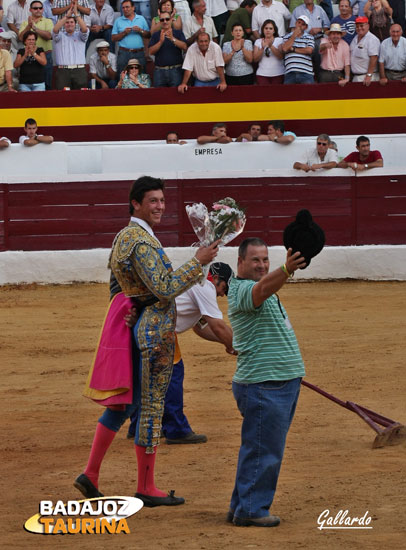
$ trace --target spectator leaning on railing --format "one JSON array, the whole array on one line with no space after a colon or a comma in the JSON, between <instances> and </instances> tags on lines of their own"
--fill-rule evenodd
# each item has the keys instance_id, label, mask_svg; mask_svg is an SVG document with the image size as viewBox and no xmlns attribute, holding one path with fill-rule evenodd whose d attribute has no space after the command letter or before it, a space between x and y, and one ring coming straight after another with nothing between
<instances>
[{"instance_id":1,"label":"spectator leaning on railing","mask_svg":"<svg viewBox=\"0 0 406 550\"><path fill-rule=\"evenodd\" d=\"M329 136L326 134L321 134L317 137L316 144L316 148L311 149L306 151L302 157L302 162L297 161L293 164L293 168L297 170L302 170L306 172L319 170L322 169L329 169L337 167L337 152L329 147L331 141Z\"/></svg>"},{"instance_id":2,"label":"spectator leaning on railing","mask_svg":"<svg viewBox=\"0 0 406 550\"><path fill-rule=\"evenodd\" d=\"M25 121L24 132L25 130L25 135L20 136L19 143L27 147L32 147L37 145L41 143L46 144L53 144L53 137L45 135L38 134L38 128L37 123L34 118L30 118Z\"/></svg>"},{"instance_id":3,"label":"spectator leaning on railing","mask_svg":"<svg viewBox=\"0 0 406 550\"><path fill-rule=\"evenodd\" d=\"M338 168L351 168L354 172L367 170L378 167L383 167L383 159L381 154L378 150L370 151L370 141L368 137L364 136L359 136L356 141L356 147L357 151L351 153L338 163Z\"/></svg>"},{"instance_id":4,"label":"spectator leaning on railing","mask_svg":"<svg viewBox=\"0 0 406 550\"><path fill-rule=\"evenodd\" d=\"M351 65L351 70L353 74L352 82L362 82L365 86L369 86L371 82L379 80L379 74L377 71L377 64L380 46L379 39L370 32L368 20L365 16L356 18L356 36L351 43L350 47Z\"/></svg>"},{"instance_id":5,"label":"spectator leaning on railing","mask_svg":"<svg viewBox=\"0 0 406 550\"><path fill-rule=\"evenodd\" d=\"M344 40L345 31L341 28L339 24L331 24L330 29L326 32L327 38L322 38L320 45L321 64L319 78L319 82L337 82L341 86L346 85L350 80L350 50L348 45Z\"/></svg>"},{"instance_id":6,"label":"spectator leaning on railing","mask_svg":"<svg viewBox=\"0 0 406 550\"><path fill-rule=\"evenodd\" d=\"M233 141L231 137L227 136L227 128L226 124L222 123L218 123L213 126L211 136L204 135L197 137L197 141L200 145L212 143L216 143L227 144Z\"/></svg>"},{"instance_id":7,"label":"spectator leaning on railing","mask_svg":"<svg viewBox=\"0 0 406 550\"><path fill-rule=\"evenodd\" d=\"M286 131L284 122L281 120L273 120L268 122L267 129L267 134L262 134L258 137L258 141L270 141L284 145L288 145L292 143L296 138L296 134L290 131Z\"/></svg>"},{"instance_id":8,"label":"spectator leaning on railing","mask_svg":"<svg viewBox=\"0 0 406 550\"><path fill-rule=\"evenodd\" d=\"M200 33L196 42L187 51L183 65L184 73L182 82L178 87L179 93L184 93L188 88L187 84L192 74L195 78L194 85L198 87L217 87L222 93L227 87L224 72L224 62L221 49L217 44L211 41L208 33Z\"/></svg>"}]
</instances>

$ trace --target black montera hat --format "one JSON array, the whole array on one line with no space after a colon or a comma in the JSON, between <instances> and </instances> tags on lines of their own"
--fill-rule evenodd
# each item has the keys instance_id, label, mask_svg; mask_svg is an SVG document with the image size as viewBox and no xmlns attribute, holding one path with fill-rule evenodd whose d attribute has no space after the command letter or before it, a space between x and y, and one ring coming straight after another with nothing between
<instances>
[{"instance_id":1,"label":"black montera hat","mask_svg":"<svg viewBox=\"0 0 406 550\"><path fill-rule=\"evenodd\" d=\"M304 209L298 212L296 216L296 220L288 225L284 230L283 239L284 245L286 249L291 248L293 252L300 251L306 262L306 267L310 265L311 259L315 256L323 249L325 242L325 235L323 229L313 221L311 213L308 210Z\"/></svg>"},{"instance_id":2,"label":"black montera hat","mask_svg":"<svg viewBox=\"0 0 406 550\"><path fill-rule=\"evenodd\" d=\"M213 275L217 275L220 279L225 281L227 285L227 288L225 293L227 296L229 283L234 274L233 270L231 268L228 264L221 262L215 262L210 265L210 273Z\"/></svg>"}]
</instances>

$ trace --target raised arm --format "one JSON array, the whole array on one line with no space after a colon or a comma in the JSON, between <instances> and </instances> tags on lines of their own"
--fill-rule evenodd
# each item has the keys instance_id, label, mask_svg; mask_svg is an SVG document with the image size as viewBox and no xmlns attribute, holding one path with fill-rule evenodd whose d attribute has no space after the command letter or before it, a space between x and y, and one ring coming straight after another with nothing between
<instances>
[{"instance_id":1,"label":"raised arm","mask_svg":"<svg viewBox=\"0 0 406 550\"><path fill-rule=\"evenodd\" d=\"M218 240L207 247L200 247L193 258L181 266L176 270L169 272L163 264L160 256L157 250L150 246L143 244L138 244L135 248L134 258L135 262L136 270L147 288L160 300L169 300L174 298L195 284L202 277L202 266L211 262L218 253Z\"/></svg>"},{"instance_id":2,"label":"raised arm","mask_svg":"<svg viewBox=\"0 0 406 550\"><path fill-rule=\"evenodd\" d=\"M299 254L301 253L296 251L293 255L291 247L287 252L287 255L285 264L265 276L253 286L252 295L253 303L254 307L258 307L268 298L279 290L285 283L290 275L292 275L297 269L305 267L306 264L303 257Z\"/></svg>"}]
</instances>

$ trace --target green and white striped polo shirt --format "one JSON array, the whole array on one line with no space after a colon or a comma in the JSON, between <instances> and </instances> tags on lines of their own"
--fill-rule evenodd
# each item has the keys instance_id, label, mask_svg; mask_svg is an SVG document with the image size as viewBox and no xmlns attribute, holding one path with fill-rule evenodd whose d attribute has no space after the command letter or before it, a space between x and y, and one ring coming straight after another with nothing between
<instances>
[{"instance_id":1,"label":"green and white striped polo shirt","mask_svg":"<svg viewBox=\"0 0 406 550\"><path fill-rule=\"evenodd\" d=\"M304 365L295 334L292 328L288 327L286 311L275 295L270 296L258 309L254 307L252 299L252 291L255 281L243 279L233 278L229 285L228 300L228 315L233 331L233 348L238 351L237 366L233 381L240 383L256 383L271 380L290 380L305 375Z\"/></svg>"}]
</instances>

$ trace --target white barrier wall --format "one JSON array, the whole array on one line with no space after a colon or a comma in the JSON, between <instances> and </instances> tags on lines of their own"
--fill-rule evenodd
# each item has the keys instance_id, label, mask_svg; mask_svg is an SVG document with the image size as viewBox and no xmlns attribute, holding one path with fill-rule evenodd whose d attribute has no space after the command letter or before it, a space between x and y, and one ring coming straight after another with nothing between
<instances>
[{"instance_id":1,"label":"white barrier wall","mask_svg":"<svg viewBox=\"0 0 406 550\"><path fill-rule=\"evenodd\" d=\"M0 285L27 283L55 283L59 284L75 282L109 282L109 272L107 265L110 249L95 249L74 251L0 252ZM322 279L342 279L389 280L406 281L406 245L396 246L385 246L335 247L325 247L321 253L313 259L310 266L304 270L295 272L295 280ZM193 249L188 248L165 248L175 268L193 256ZM235 271L237 266L237 247L222 247L216 260L229 263ZM282 247L269 247L271 269L284 263L287 251Z\"/></svg>"},{"instance_id":2,"label":"white barrier wall","mask_svg":"<svg viewBox=\"0 0 406 550\"><path fill-rule=\"evenodd\" d=\"M32 147L28 147L21 144L15 144L5 149L0 149L0 155L1 171L0 182L4 183L8 183L8 176L23 176L24 181L30 182L32 176L36 176L41 175L43 182L47 178L55 174L68 176L68 168L69 148L67 143L63 142L58 142L51 144L42 144Z\"/></svg>"},{"instance_id":3,"label":"white barrier wall","mask_svg":"<svg viewBox=\"0 0 406 550\"><path fill-rule=\"evenodd\" d=\"M191 140L185 145L168 145L160 141L139 142L57 143L50 145L40 144L31 148L16 144L0 151L0 162L2 167L0 178L1 183L45 181L70 181L88 179L110 180L131 179L143 174L165 177L172 179L230 177L260 177L265 175L311 177L314 173L306 173L292 169L294 161L300 160L305 150L315 147L316 137L299 139L287 146L271 142L216 144L200 146L195 140ZM380 150L384 159L384 169L374 169L373 174L393 173L401 174L405 173L406 167L404 152L406 145L406 135L390 135L370 136L372 149ZM339 157L343 157L355 150L355 141L357 136L332 136L339 149ZM318 170L316 174L324 177L345 175L353 170L334 169L333 171Z\"/></svg>"}]
</instances>

